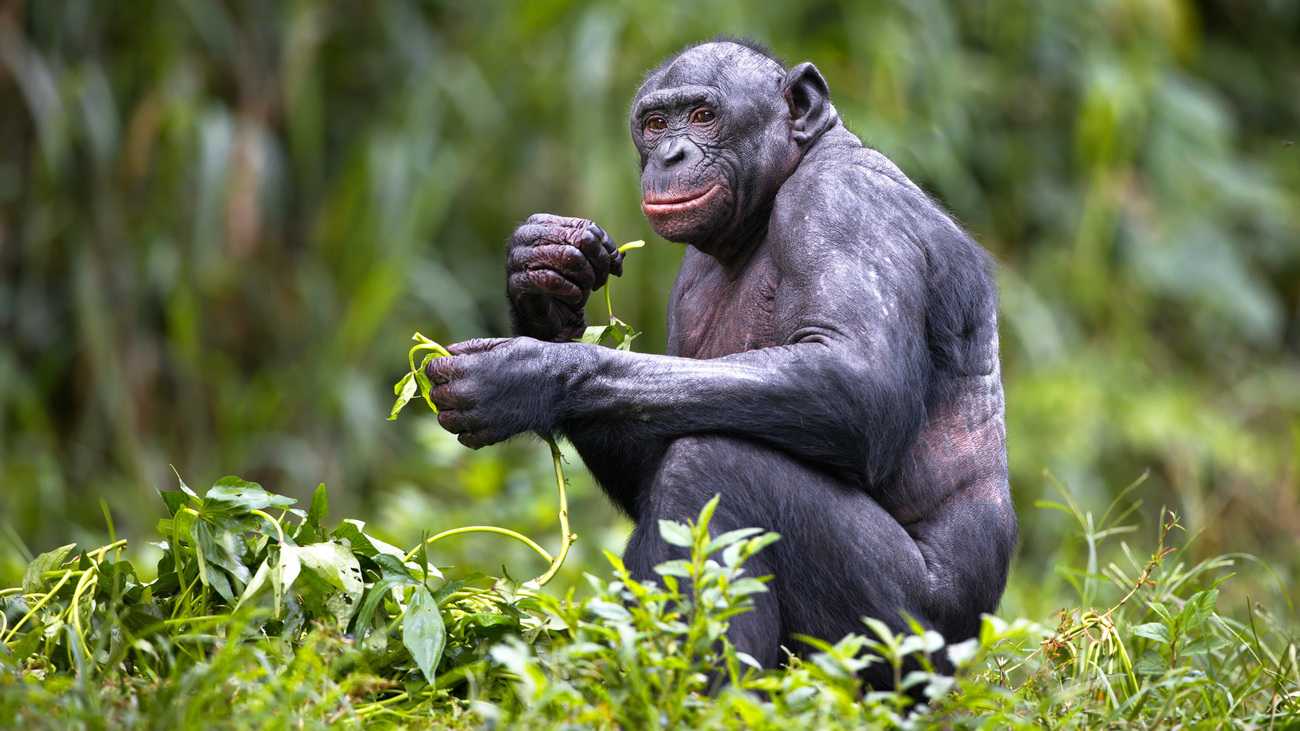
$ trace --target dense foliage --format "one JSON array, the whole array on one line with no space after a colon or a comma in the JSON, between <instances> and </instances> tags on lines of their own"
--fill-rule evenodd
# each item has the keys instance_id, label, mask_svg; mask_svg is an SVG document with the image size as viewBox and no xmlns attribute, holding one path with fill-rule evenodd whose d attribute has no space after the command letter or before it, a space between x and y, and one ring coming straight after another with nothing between
<instances>
[{"instance_id":1,"label":"dense foliage","mask_svg":"<svg viewBox=\"0 0 1300 731\"><path fill-rule=\"evenodd\" d=\"M181 482L181 491L160 493L171 517L159 522L163 555L150 582L121 556L125 540L81 552L70 544L41 555L28 566L21 586L0 592L0 716L29 729L75 725L112 728L177 727L303 728L342 723L457 726L504 721L517 728L863 728L1053 727L1197 725L1286 728L1300 722L1300 673L1293 640L1256 607L1243 623L1219 613L1217 589L1238 557L1221 557L1188 567L1170 541L1177 518L1164 515L1153 555L1140 556L1124 545L1126 565L1112 563L1099 575L1094 556L1078 575L1085 607L1111 593L1119 599L1062 613L1057 628L987 616L979 638L952 645L918 625L910 636L895 636L881 621L865 620L864 630L780 670L764 671L725 639L726 622L765 589L762 578L744 575L745 559L780 537L749 528L712 536L707 525L719 498L709 502L692 525L660 521L663 540L690 549L691 558L659 565L659 584L634 581L611 554L615 580L590 578L590 598L557 600L530 583L474 575L450 582L430 561L433 539L406 552L368 535L359 521L343 521L331 530L323 485L305 512L252 483L228 476L200 497ZM854 673L872 662L891 663L899 693L862 689ZM1122 530L1107 512L1087 535L1094 547ZM958 667L955 676L935 674L929 658L946 652ZM1095 524L1063 491L1067 504L1057 504L1087 527Z\"/></svg>"}]
</instances>

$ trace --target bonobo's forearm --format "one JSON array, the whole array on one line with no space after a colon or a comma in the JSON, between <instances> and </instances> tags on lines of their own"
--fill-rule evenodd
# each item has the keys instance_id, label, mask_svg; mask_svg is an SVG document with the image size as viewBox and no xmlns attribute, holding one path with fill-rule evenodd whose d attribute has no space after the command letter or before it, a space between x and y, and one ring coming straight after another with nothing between
<instances>
[{"instance_id":1,"label":"bonobo's forearm","mask_svg":"<svg viewBox=\"0 0 1300 731\"><path fill-rule=\"evenodd\" d=\"M640 462L649 456L638 444L660 449L672 440L685 434L728 434L768 444L802 460L861 484L879 484L893 471L898 458L914 438L923 420L924 364L893 363L891 367L869 367L863 356L850 354L842 344L813 342L757 350L709 360L631 353L578 344L566 345L555 355L571 362L559 427L584 452L623 441L632 443L622 449ZM595 466L596 477L608 485ZM653 465L641 475L653 475Z\"/></svg>"}]
</instances>

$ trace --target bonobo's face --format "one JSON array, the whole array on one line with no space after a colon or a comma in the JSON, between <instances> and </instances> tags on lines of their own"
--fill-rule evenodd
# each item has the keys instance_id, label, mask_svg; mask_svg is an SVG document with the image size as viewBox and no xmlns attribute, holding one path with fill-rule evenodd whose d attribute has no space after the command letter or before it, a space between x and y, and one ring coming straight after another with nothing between
<instances>
[{"instance_id":1,"label":"bonobo's face","mask_svg":"<svg viewBox=\"0 0 1300 731\"><path fill-rule=\"evenodd\" d=\"M725 41L692 48L650 75L634 98L631 123L633 137L641 156L642 208L655 232L669 240L694 244L707 252L740 244L727 239L744 238L767 217L760 213L770 205L777 191L799 162L799 146L791 139L789 108L781 92L786 72L774 61L743 46Z\"/></svg>"}]
</instances>

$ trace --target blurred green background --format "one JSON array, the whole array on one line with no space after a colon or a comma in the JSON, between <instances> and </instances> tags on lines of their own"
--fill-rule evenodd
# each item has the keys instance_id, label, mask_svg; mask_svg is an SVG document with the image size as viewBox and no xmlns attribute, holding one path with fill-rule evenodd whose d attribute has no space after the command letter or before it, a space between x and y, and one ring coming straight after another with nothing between
<instances>
[{"instance_id":1,"label":"blurred green background","mask_svg":"<svg viewBox=\"0 0 1300 731\"><path fill-rule=\"evenodd\" d=\"M108 536L101 498L119 536L146 537L164 510L153 489L176 487L170 464L196 488L233 473L303 499L322 481L331 489L333 517L365 517L376 534L409 546L424 532L480 522L509 525L556 546L555 503L545 447L529 440L469 453L414 404L397 422L385 421L413 330L444 342L508 332L503 286L503 243L517 222L538 210L595 219L619 242L647 239L613 287L614 312L645 331L635 349L662 353L666 296L682 249L655 237L639 212L637 170L625 114L642 72L682 45L724 32L760 38L790 60L817 63L848 126L941 200L1001 262L1002 348L1013 486L1023 534L1008 601L1013 609L1051 608L1062 586L1051 570L1056 552L1077 550L1065 517L1033 506L1052 493L1044 469L1069 482L1085 506L1098 509L1147 468L1152 478L1134 494L1149 525L1162 503L1180 511L1203 552L1244 551L1266 556L1289 585L1300 566L1300 145L1300 46L1300 4L1290 0L854 0L767 0L762 3L527 0L337 2L11 1L0 5L0 530L0 576L12 582L26 555L74 540L99 544ZM567 573L605 569L598 549L619 550L626 528L574 460L574 514L580 541ZM463 537L440 544L446 563L527 578L543 568L526 551L492 537Z\"/></svg>"}]
</instances>

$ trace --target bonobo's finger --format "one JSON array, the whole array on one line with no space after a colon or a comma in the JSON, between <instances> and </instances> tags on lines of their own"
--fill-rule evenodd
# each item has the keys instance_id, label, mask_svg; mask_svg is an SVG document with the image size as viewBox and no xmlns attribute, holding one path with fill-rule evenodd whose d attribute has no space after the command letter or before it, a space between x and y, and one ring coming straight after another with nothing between
<instances>
[{"instance_id":1,"label":"bonobo's finger","mask_svg":"<svg viewBox=\"0 0 1300 731\"><path fill-rule=\"evenodd\" d=\"M505 437L498 436L484 431L468 431L458 434L458 440L465 446L476 450L483 447L492 445L504 441Z\"/></svg>"},{"instance_id":2,"label":"bonobo's finger","mask_svg":"<svg viewBox=\"0 0 1300 731\"><path fill-rule=\"evenodd\" d=\"M559 216L551 214L540 213L531 215L526 221L526 224L542 225L556 227L581 228L590 221L580 218Z\"/></svg>"},{"instance_id":3,"label":"bonobo's finger","mask_svg":"<svg viewBox=\"0 0 1300 731\"><path fill-rule=\"evenodd\" d=\"M511 342L512 338L476 338L447 346L447 351L453 356L467 355L489 351Z\"/></svg>"},{"instance_id":4,"label":"bonobo's finger","mask_svg":"<svg viewBox=\"0 0 1300 731\"><path fill-rule=\"evenodd\" d=\"M473 407L473 400L462 390L457 388L458 382L454 381L449 383L434 383L430 391L430 398L439 410L467 410Z\"/></svg>"},{"instance_id":5,"label":"bonobo's finger","mask_svg":"<svg viewBox=\"0 0 1300 731\"><path fill-rule=\"evenodd\" d=\"M546 244L533 247L516 247L509 252L507 259L507 272L512 274L516 272L544 269L556 271L568 278L581 289L591 291L596 280L596 275L588 258L578 249L569 245Z\"/></svg>"},{"instance_id":6,"label":"bonobo's finger","mask_svg":"<svg viewBox=\"0 0 1300 731\"><path fill-rule=\"evenodd\" d=\"M425 375L434 386L447 384L460 375L459 365L454 358L442 357L431 359L425 366Z\"/></svg>"},{"instance_id":7,"label":"bonobo's finger","mask_svg":"<svg viewBox=\"0 0 1300 731\"><path fill-rule=\"evenodd\" d=\"M624 254L618 250L618 246L610 236L598 225L593 222L588 225L588 230L595 234L603 251L608 258L608 270L610 275L621 276L622 272L622 263Z\"/></svg>"},{"instance_id":8,"label":"bonobo's finger","mask_svg":"<svg viewBox=\"0 0 1300 731\"><path fill-rule=\"evenodd\" d=\"M517 297L526 297L532 295L546 295L575 308L584 306L588 294L572 282L556 272L548 270L534 270L512 274L508 281L508 290Z\"/></svg>"},{"instance_id":9,"label":"bonobo's finger","mask_svg":"<svg viewBox=\"0 0 1300 731\"><path fill-rule=\"evenodd\" d=\"M454 434L460 434L479 430L483 428L482 420L474 417L463 411L452 409L440 409L438 413L438 422L446 430Z\"/></svg>"}]
</instances>

